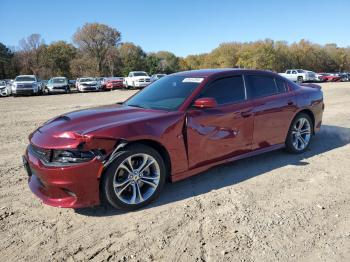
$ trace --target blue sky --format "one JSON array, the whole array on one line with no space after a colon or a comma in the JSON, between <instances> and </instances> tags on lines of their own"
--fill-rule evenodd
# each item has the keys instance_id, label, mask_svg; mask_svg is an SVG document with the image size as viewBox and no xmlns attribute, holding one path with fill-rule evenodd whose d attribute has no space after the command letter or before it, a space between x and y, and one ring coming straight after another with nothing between
<instances>
[{"instance_id":1,"label":"blue sky","mask_svg":"<svg viewBox=\"0 0 350 262\"><path fill-rule=\"evenodd\" d=\"M0 30L0 42L10 46L17 46L19 40L33 33L40 33L47 44L59 40L71 42L72 36L77 28L88 22L95 22L104 23L118 29L122 34L122 41L129 41L141 46L146 52L164 50L170 51L179 56L209 52L223 42L238 41L253 41L268 38L276 40L285 40L291 43L304 38L320 44L335 43L342 47L350 46L349 30L350 26L350 0L344 0L295 0L291 1L263 0L235 0L186 0L136 0L130 1L106 0L0 0L1 25Z\"/></svg>"}]
</instances>

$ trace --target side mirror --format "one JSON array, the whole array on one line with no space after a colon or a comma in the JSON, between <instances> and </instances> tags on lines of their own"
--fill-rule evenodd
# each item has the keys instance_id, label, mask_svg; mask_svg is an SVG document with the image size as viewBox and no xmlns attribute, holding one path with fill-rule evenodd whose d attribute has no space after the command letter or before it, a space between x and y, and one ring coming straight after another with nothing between
<instances>
[{"instance_id":1,"label":"side mirror","mask_svg":"<svg viewBox=\"0 0 350 262\"><path fill-rule=\"evenodd\" d=\"M217 105L217 103L215 99L210 97L204 97L196 100L195 101L193 105L196 108L215 108Z\"/></svg>"}]
</instances>

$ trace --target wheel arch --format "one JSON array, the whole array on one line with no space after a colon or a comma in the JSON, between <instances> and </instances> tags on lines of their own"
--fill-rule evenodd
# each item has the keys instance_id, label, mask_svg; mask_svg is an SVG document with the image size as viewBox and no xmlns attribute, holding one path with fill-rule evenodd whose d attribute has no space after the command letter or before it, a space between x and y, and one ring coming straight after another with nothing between
<instances>
[{"instance_id":1,"label":"wheel arch","mask_svg":"<svg viewBox=\"0 0 350 262\"><path fill-rule=\"evenodd\" d=\"M160 154L163 159L166 166L167 172L167 178L169 178L171 173L171 162L170 155L167 149L160 142L150 139L144 139L129 141L122 139L119 144L112 153L109 157L110 158L107 162L107 164L105 164L104 169L101 174L101 178L103 176L110 163L113 162L112 157L113 154L123 151L123 148L136 144L142 144L150 147L154 149Z\"/></svg>"},{"instance_id":2,"label":"wheel arch","mask_svg":"<svg viewBox=\"0 0 350 262\"><path fill-rule=\"evenodd\" d=\"M167 171L167 178L170 178L171 170L171 161L169 153L165 146L160 143L157 141L149 139L144 139L140 140L137 140L129 142L126 146L134 144L141 144L146 145L153 148L154 149L158 152L159 152L165 163Z\"/></svg>"},{"instance_id":3,"label":"wheel arch","mask_svg":"<svg viewBox=\"0 0 350 262\"><path fill-rule=\"evenodd\" d=\"M312 131L314 134L315 124L315 117L313 112L311 112L313 111L307 108L305 108L300 110L299 110L294 116L290 122L289 126L290 128L290 126L293 122L296 117L300 114L303 113L307 115L311 118L312 122Z\"/></svg>"}]
</instances>

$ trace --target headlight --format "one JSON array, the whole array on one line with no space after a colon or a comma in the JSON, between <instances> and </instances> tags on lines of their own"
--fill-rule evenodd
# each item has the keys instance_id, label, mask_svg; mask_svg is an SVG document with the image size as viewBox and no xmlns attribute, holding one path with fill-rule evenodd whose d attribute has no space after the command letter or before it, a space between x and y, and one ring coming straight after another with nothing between
<instances>
[{"instance_id":1,"label":"headlight","mask_svg":"<svg viewBox=\"0 0 350 262\"><path fill-rule=\"evenodd\" d=\"M74 150L54 150L53 153L52 158L52 162L61 163L78 163L87 162L93 159L96 155L96 153L92 151L84 151L76 150L72 149Z\"/></svg>"}]
</instances>

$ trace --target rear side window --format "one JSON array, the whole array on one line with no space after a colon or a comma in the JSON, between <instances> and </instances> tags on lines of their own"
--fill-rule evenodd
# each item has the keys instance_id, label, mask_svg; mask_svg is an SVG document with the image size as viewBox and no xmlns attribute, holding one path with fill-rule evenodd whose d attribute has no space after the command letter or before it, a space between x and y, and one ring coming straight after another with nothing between
<instances>
[{"instance_id":1,"label":"rear side window","mask_svg":"<svg viewBox=\"0 0 350 262\"><path fill-rule=\"evenodd\" d=\"M251 89L253 97L260 97L269 96L278 93L278 90L274 78L266 76L255 76L249 75L251 76L247 76L247 82L249 86Z\"/></svg>"},{"instance_id":2,"label":"rear side window","mask_svg":"<svg viewBox=\"0 0 350 262\"><path fill-rule=\"evenodd\" d=\"M245 89L242 76L233 76L235 77L230 77L219 79L215 81L202 91L200 97L210 97L215 98L218 104L221 105L225 104L234 103L245 100Z\"/></svg>"}]
</instances>

